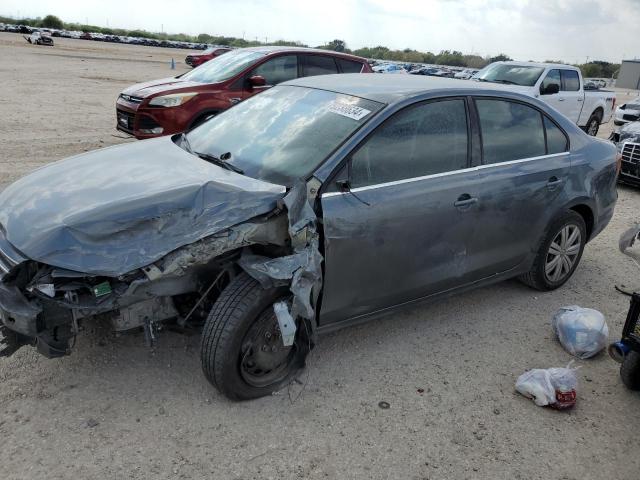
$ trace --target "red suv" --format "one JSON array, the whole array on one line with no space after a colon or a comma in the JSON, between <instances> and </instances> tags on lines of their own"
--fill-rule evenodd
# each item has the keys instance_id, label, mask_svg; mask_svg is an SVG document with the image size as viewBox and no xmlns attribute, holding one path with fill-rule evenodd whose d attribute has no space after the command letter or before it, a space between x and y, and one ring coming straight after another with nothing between
<instances>
[{"instance_id":1,"label":"red suv","mask_svg":"<svg viewBox=\"0 0 640 480\"><path fill-rule=\"evenodd\" d=\"M279 83L296 78L325 74L373 72L366 60L355 56L323 50L289 47L258 47L233 50L179 76L133 85L122 92L116 101L117 119L117 128L140 139L177 133L190 129L216 114L249 97Z\"/></svg>"},{"instance_id":2,"label":"red suv","mask_svg":"<svg viewBox=\"0 0 640 480\"><path fill-rule=\"evenodd\" d=\"M216 57L232 50L230 47L211 47L200 53L189 54L185 59L185 63L190 66L194 68Z\"/></svg>"}]
</instances>

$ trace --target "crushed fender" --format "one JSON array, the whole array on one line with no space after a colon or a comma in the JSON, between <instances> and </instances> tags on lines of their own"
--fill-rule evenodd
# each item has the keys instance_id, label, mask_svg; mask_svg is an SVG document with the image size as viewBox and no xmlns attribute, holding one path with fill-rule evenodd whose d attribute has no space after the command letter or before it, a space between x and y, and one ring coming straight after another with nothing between
<instances>
[{"instance_id":1,"label":"crushed fender","mask_svg":"<svg viewBox=\"0 0 640 480\"><path fill-rule=\"evenodd\" d=\"M273 258L244 252L238 263L244 270L266 288L289 284L293 297L290 315L295 319L300 316L309 320L315 320L315 307L322 284L322 272L321 265L323 258L319 250L319 236L317 230L317 218L308 200L306 184L299 181L284 198L289 225L288 229L294 253L286 256Z\"/></svg>"}]
</instances>

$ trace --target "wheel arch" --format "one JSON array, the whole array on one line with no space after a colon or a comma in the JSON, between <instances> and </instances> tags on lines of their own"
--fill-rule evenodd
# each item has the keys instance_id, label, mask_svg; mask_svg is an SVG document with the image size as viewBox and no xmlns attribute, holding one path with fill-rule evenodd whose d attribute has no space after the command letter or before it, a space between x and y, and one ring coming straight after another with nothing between
<instances>
[{"instance_id":1,"label":"wheel arch","mask_svg":"<svg viewBox=\"0 0 640 480\"><path fill-rule=\"evenodd\" d=\"M576 212L583 218L586 227L587 239L590 239L592 233L594 228L595 217L592 208L588 204L584 203L577 203L577 204L570 206L569 209Z\"/></svg>"},{"instance_id":2,"label":"wheel arch","mask_svg":"<svg viewBox=\"0 0 640 480\"><path fill-rule=\"evenodd\" d=\"M604 108L601 106L599 106L595 108L590 117L596 115L599 117L600 121L602 121L604 117Z\"/></svg>"}]
</instances>

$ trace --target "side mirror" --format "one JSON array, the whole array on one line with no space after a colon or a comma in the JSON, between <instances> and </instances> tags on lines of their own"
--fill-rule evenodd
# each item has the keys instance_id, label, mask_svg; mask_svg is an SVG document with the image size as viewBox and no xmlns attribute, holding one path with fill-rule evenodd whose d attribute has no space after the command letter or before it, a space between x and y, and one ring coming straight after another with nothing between
<instances>
[{"instance_id":1,"label":"side mirror","mask_svg":"<svg viewBox=\"0 0 640 480\"><path fill-rule=\"evenodd\" d=\"M554 83L549 85L545 88L541 88L541 95L550 95L559 93L560 89L559 85Z\"/></svg>"},{"instance_id":2,"label":"side mirror","mask_svg":"<svg viewBox=\"0 0 640 480\"><path fill-rule=\"evenodd\" d=\"M249 78L249 85L252 87L261 87L266 85L266 81L264 77L259 75L255 75Z\"/></svg>"}]
</instances>

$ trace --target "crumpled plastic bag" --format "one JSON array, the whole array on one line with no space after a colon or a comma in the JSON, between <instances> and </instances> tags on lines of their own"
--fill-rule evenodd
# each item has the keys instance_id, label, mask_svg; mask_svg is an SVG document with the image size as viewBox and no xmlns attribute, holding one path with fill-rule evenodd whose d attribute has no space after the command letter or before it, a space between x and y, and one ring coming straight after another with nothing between
<instances>
[{"instance_id":1,"label":"crumpled plastic bag","mask_svg":"<svg viewBox=\"0 0 640 480\"><path fill-rule=\"evenodd\" d=\"M575 372L579 367L575 368L571 368L572 361L566 367L562 368L538 369L533 369L526 372L519 376L516 382L515 387L517 391L526 397L534 400L535 404L539 406L550 406L561 409L569 408L575 405L577 393L577 377Z\"/></svg>"},{"instance_id":2,"label":"crumpled plastic bag","mask_svg":"<svg viewBox=\"0 0 640 480\"><path fill-rule=\"evenodd\" d=\"M583 359L590 358L598 353L607 346L608 340L608 327L602 313L596 310L588 308L583 308L575 305L561 308L554 315L552 321L552 327L557 337L562 345L568 352L577 357Z\"/></svg>"}]
</instances>

